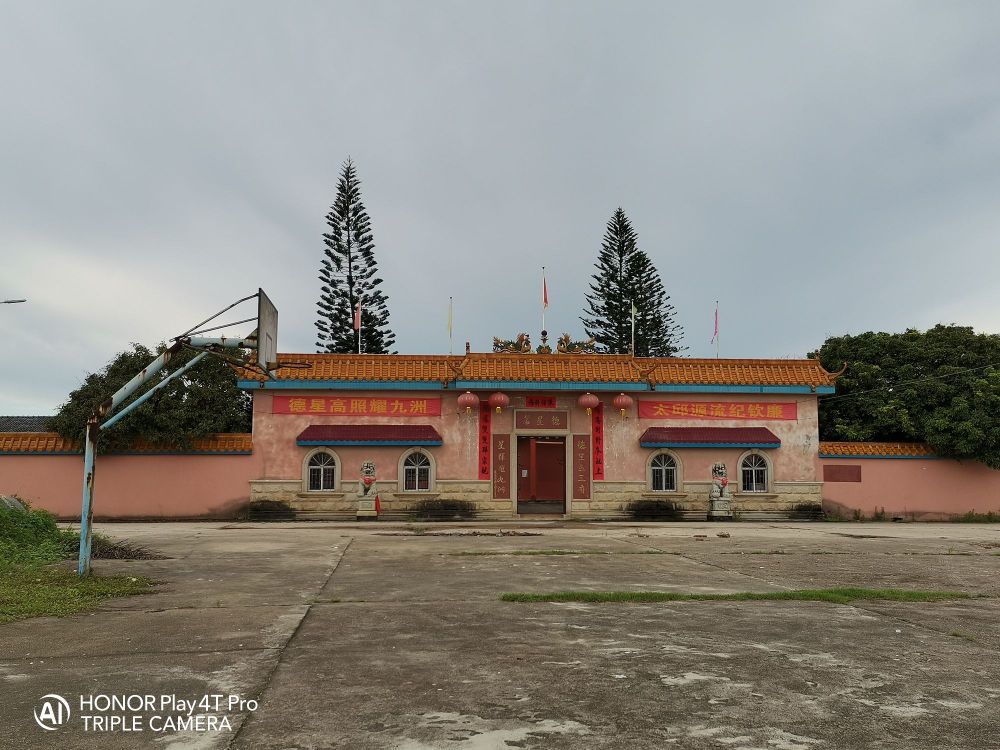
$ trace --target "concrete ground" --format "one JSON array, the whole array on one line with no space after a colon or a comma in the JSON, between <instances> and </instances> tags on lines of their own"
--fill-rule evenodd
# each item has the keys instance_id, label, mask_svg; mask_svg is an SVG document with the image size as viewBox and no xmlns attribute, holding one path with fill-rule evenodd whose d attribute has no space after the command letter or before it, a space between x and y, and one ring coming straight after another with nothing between
<instances>
[{"instance_id":1,"label":"concrete ground","mask_svg":"<svg viewBox=\"0 0 1000 750\"><path fill-rule=\"evenodd\" d=\"M163 582L152 595L108 601L98 612L63 619L43 618L0 626L0 748L369 748L483 750L506 748L762 748L768 750L814 750L848 748L1000 748L1000 526L945 524L736 523L519 525L520 536L496 536L503 525L427 525L419 535L400 525L165 523L97 525L98 531L149 546L166 560L97 562L99 572L134 572ZM614 590L708 592L767 591L835 585L965 591L991 597L939 603L685 602L654 604L523 604L498 601L504 591ZM213 693L259 700L258 709L224 711L232 730L159 732L148 725L156 711L139 711L142 731L84 732L79 695L165 694L190 699ZM45 732L31 716L50 692L68 698L74 715L63 727ZM508 552L554 549L612 553L565 555L460 555L464 552Z\"/></svg>"}]
</instances>

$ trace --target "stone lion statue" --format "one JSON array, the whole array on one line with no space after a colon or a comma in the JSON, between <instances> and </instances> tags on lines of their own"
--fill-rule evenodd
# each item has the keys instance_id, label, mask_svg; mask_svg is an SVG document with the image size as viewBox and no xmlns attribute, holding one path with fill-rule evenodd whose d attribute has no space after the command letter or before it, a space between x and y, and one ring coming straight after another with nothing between
<instances>
[{"instance_id":1,"label":"stone lion statue","mask_svg":"<svg viewBox=\"0 0 1000 750\"><path fill-rule=\"evenodd\" d=\"M729 519L733 518L732 505L732 497L725 463L717 462L712 467L712 485L709 498L708 519Z\"/></svg>"},{"instance_id":2,"label":"stone lion statue","mask_svg":"<svg viewBox=\"0 0 1000 750\"><path fill-rule=\"evenodd\" d=\"M377 482L374 462L370 461L365 461L362 465L358 492L359 498L366 498L373 497L377 494L376 487Z\"/></svg>"}]
</instances>

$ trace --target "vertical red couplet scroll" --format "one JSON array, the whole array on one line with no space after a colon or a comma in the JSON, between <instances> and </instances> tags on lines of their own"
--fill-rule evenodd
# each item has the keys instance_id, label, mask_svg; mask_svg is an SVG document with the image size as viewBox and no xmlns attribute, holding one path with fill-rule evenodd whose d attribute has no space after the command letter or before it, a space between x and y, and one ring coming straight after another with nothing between
<instances>
[{"instance_id":1,"label":"vertical red couplet scroll","mask_svg":"<svg viewBox=\"0 0 1000 750\"><path fill-rule=\"evenodd\" d=\"M488 481L491 477L491 464L490 460L491 442L491 426L492 414L488 402L480 400L479 417L478 454L478 479Z\"/></svg>"},{"instance_id":2,"label":"vertical red couplet scroll","mask_svg":"<svg viewBox=\"0 0 1000 750\"><path fill-rule=\"evenodd\" d=\"M592 478L595 480L604 480L605 476L604 433L604 417L603 404L592 410L592 426L593 452L593 465Z\"/></svg>"}]
</instances>

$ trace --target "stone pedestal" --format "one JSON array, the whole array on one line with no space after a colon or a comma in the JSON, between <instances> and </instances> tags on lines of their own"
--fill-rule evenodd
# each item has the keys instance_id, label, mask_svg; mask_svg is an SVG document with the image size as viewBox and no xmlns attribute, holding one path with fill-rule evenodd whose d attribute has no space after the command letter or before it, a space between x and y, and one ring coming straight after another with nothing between
<instances>
[{"instance_id":1,"label":"stone pedestal","mask_svg":"<svg viewBox=\"0 0 1000 750\"><path fill-rule=\"evenodd\" d=\"M357 502L356 520L377 520L377 515L374 496L368 497L359 496Z\"/></svg>"},{"instance_id":2,"label":"stone pedestal","mask_svg":"<svg viewBox=\"0 0 1000 750\"><path fill-rule=\"evenodd\" d=\"M710 498L707 516L707 520L712 521L720 521L733 520L733 516L732 503L730 498Z\"/></svg>"}]
</instances>

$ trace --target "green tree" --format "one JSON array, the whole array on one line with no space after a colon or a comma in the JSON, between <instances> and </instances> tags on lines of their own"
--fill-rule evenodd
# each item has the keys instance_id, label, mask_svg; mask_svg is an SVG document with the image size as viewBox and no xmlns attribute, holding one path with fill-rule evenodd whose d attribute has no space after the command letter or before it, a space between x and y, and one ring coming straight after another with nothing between
<instances>
[{"instance_id":1,"label":"green tree","mask_svg":"<svg viewBox=\"0 0 1000 750\"><path fill-rule=\"evenodd\" d=\"M807 356L819 359L826 370L837 371L847 364L846 372L837 380L837 395L820 398L820 438L826 440L927 442L939 455L961 459L973 459L1000 469L1000 339L1000 335L976 334L971 327L938 325L926 331L910 329L902 333L872 332L828 338L821 348Z\"/></svg>"},{"instance_id":2,"label":"green tree","mask_svg":"<svg viewBox=\"0 0 1000 750\"><path fill-rule=\"evenodd\" d=\"M620 354L629 352L631 347L632 303L636 306L635 339L635 357L671 357L684 350L679 344L684 331L676 322L676 313L666 294L658 272L647 254L638 248L636 232L620 206L609 220L587 298L586 316L581 318L587 334L595 339L600 351Z\"/></svg>"},{"instance_id":3,"label":"green tree","mask_svg":"<svg viewBox=\"0 0 1000 750\"><path fill-rule=\"evenodd\" d=\"M316 325L318 332L317 348L319 352L349 353L358 351L357 332L354 328L354 314L360 298L362 306L361 329L361 351L365 353L388 353L395 343L395 337L389 326L387 298L379 288L384 281L378 277L370 219L361 198L360 183L353 163L349 158L343 166L334 203L326 217L330 232L324 235L325 249L320 271L321 292Z\"/></svg>"},{"instance_id":4,"label":"green tree","mask_svg":"<svg viewBox=\"0 0 1000 750\"><path fill-rule=\"evenodd\" d=\"M189 448L195 439L214 433L251 431L252 400L249 394L237 388L235 374L230 365L211 355L166 386L149 400L100 436L97 451L104 453L127 450L139 440L182 449ZM48 426L66 438L83 442L87 420L97 407L151 362L166 347L161 343L155 352L140 344L132 344L132 349L119 353L100 372L88 374L80 387L73 391ZM119 409L132 402L194 356L191 350L182 350L174 355L167 367L123 404Z\"/></svg>"}]
</instances>

